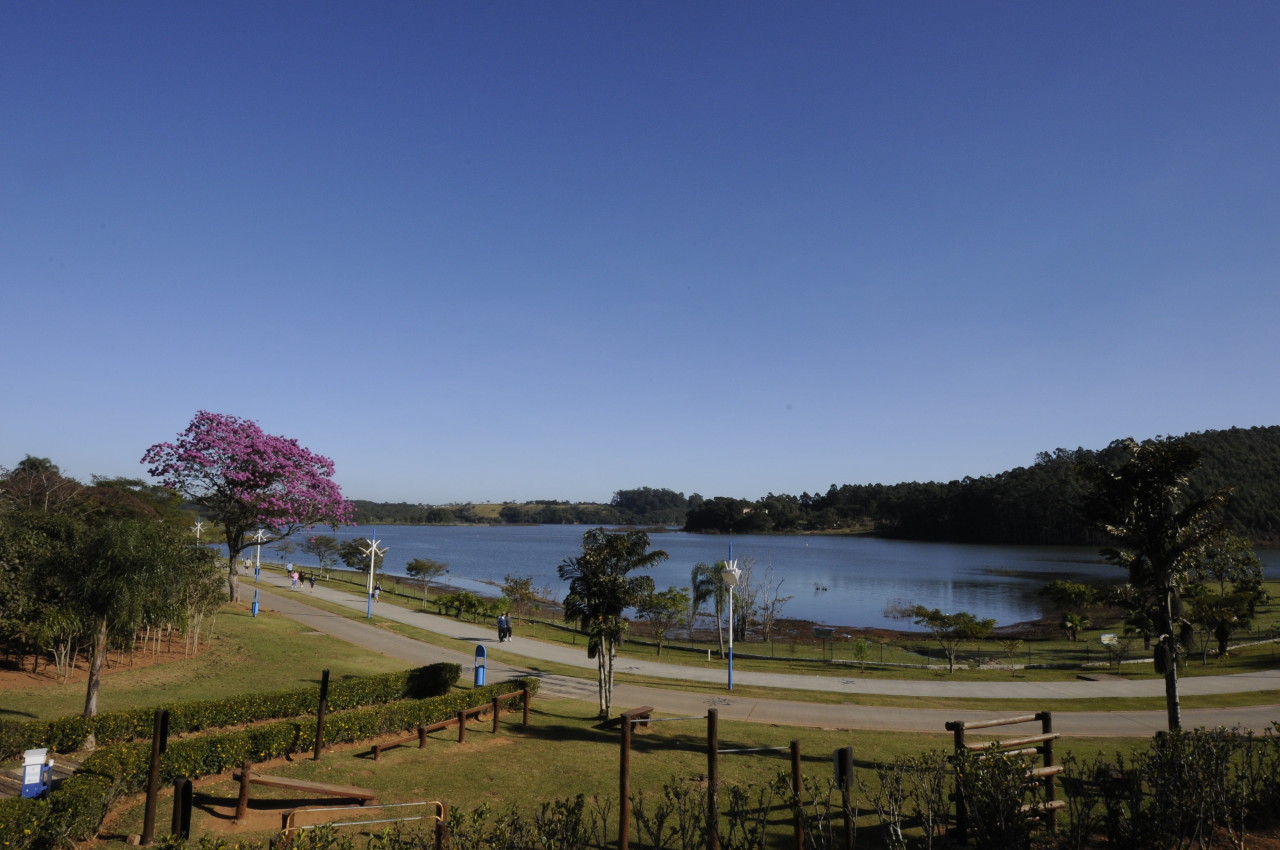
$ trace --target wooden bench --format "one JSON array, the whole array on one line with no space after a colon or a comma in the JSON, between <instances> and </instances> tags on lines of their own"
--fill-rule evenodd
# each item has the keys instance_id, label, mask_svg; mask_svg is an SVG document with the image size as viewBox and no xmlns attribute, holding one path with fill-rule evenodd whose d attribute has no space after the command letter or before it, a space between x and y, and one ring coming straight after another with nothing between
<instances>
[{"instance_id":1,"label":"wooden bench","mask_svg":"<svg viewBox=\"0 0 1280 850\"><path fill-rule=\"evenodd\" d=\"M235 819L241 821L247 812L249 784L254 784L312 794L357 800L361 806L377 804L377 796L373 790L355 786L337 785L304 780L259 774L242 768L233 772L233 779L241 784Z\"/></svg>"}]
</instances>

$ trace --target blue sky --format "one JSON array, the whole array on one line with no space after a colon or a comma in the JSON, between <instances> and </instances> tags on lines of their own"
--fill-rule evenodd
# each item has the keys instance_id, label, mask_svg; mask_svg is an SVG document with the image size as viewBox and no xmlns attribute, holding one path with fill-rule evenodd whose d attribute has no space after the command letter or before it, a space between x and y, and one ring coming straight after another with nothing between
<instances>
[{"instance_id":1,"label":"blue sky","mask_svg":"<svg viewBox=\"0 0 1280 850\"><path fill-rule=\"evenodd\" d=\"M646 486L744 498L823 491L831 484L955 479L1031 464L1039 451L1222 428L1278 424L1276 318L1280 304L1280 5L1272 2L919 3L16 2L0 5L0 226L5 414L0 420L0 465L49 456L70 476L140 475L143 450L180 432L199 409L238 415L332 458L348 497L394 501L608 500L616 489Z\"/></svg>"}]
</instances>

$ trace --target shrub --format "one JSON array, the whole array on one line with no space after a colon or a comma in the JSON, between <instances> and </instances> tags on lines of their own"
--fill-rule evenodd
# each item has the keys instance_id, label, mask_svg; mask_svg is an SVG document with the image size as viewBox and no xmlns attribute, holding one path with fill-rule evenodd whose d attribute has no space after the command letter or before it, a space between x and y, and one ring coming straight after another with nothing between
<instances>
[{"instance_id":1,"label":"shrub","mask_svg":"<svg viewBox=\"0 0 1280 850\"><path fill-rule=\"evenodd\" d=\"M26 749L47 747L56 752L72 752L82 749L91 732L99 746L149 739L153 729L154 708L104 713L92 718L69 716L52 721L6 722L0 724L0 760L16 759ZM318 710L319 692L318 687L279 692L243 695L224 699L165 704L158 706L169 711L170 734L183 734L269 720L313 714ZM447 663L438 663L407 671L341 680L331 683L328 700L329 711L338 711L410 698L419 699L443 695L450 691L460 676L460 665Z\"/></svg>"}]
</instances>

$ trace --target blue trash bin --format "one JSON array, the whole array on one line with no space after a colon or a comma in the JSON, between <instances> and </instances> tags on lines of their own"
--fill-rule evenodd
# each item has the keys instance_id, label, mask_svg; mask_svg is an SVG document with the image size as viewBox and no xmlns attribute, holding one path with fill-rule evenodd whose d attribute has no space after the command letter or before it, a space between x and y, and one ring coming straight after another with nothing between
<instances>
[{"instance_id":1,"label":"blue trash bin","mask_svg":"<svg viewBox=\"0 0 1280 850\"><path fill-rule=\"evenodd\" d=\"M25 750L22 778L21 798L36 798L41 796L48 790L51 764L47 748Z\"/></svg>"}]
</instances>

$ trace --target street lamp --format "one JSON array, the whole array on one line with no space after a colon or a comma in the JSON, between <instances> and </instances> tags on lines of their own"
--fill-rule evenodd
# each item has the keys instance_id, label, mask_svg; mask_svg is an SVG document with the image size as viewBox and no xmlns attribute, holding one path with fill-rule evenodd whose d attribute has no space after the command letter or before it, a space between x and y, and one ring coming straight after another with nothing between
<instances>
[{"instance_id":1,"label":"street lamp","mask_svg":"<svg viewBox=\"0 0 1280 850\"><path fill-rule=\"evenodd\" d=\"M734 623L733 606L734 588L738 583L741 573L736 560L731 559L725 562L725 566L722 572L722 580L728 592L728 614L729 620L728 643L728 689L733 690L733 633Z\"/></svg>"},{"instance_id":2,"label":"street lamp","mask_svg":"<svg viewBox=\"0 0 1280 850\"><path fill-rule=\"evenodd\" d=\"M260 554L261 544L265 538L265 533L263 529L259 528L254 535L254 539L256 544L255 549L255 583L259 582L260 570Z\"/></svg>"},{"instance_id":3,"label":"street lamp","mask_svg":"<svg viewBox=\"0 0 1280 850\"><path fill-rule=\"evenodd\" d=\"M380 549L378 545L380 541L376 540L369 540L369 544L367 548L362 548L362 554L367 554L370 559L368 586L367 619L372 619L372 605L373 599L374 577L376 558L385 554L387 550L385 547Z\"/></svg>"}]
</instances>

